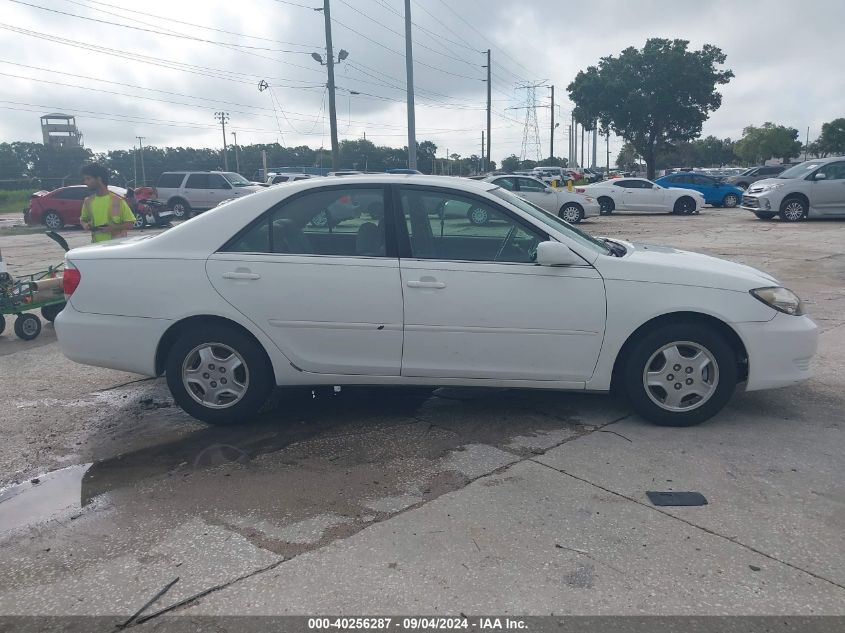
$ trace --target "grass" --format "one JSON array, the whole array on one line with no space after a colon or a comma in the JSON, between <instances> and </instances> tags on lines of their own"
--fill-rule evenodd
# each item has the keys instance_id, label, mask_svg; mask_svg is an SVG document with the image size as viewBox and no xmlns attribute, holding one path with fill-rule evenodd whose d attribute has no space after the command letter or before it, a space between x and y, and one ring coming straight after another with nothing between
<instances>
[{"instance_id":1,"label":"grass","mask_svg":"<svg viewBox=\"0 0 845 633\"><path fill-rule=\"evenodd\" d=\"M26 190L0 190L0 214L16 213L20 213L23 209L27 208L33 190Z\"/></svg>"}]
</instances>

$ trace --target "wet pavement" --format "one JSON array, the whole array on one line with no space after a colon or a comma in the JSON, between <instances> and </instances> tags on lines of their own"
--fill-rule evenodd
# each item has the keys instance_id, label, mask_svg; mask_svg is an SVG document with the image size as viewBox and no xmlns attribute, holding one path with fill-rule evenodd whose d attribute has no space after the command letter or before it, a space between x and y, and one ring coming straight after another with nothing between
<instances>
[{"instance_id":1,"label":"wet pavement","mask_svg":"<svg viewBox=\"0 0 845 633\"><path fill-rule=\"evenodd\" d=\"M175 577L181 578L150 612L202 595L178 613L319 613L432 612L459 608L520 613L560 612L845 613L845 546L838 526L845 524L843 469L845 261L841 246L845 223L818 222L788 225L755 221L740 211L710 210L699 216L610 216L583 223L590 232L705 251L767 269L799 293L824 332L818 377L798 388L738 395L721 416L696 429L657 429L630 415L625 406L606 396L509 390L409 389L278 390L274 404L257 420L237 427L207 428L175 407L162 380L76 365L60 356L51 325L33 342L18 341L8 330L0 338L0 390L5 404L0 412L0 614L129 615ZM4 257L22 270L50 263L55 245L41 235L0 236ZM711 502L703 508L656 513L642 497L650 487L701 490ZM71 244L87 240L81 232L69 232ZM727 599L726 589L738 587L739 597Z\"/></svg>"}]
</instances>

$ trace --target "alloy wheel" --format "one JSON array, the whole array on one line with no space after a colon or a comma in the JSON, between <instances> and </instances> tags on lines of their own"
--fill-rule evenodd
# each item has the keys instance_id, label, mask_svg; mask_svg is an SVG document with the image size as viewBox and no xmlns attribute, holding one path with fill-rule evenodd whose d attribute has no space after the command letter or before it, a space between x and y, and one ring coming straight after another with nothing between
<instances>
[{"instance_id":1,"label":"alloy wheel","mask_svg":"<svg viewBox=\"0 0 845 633\"><path fill-rule=\"evenodd\" d=\"M581 216L581 210L577 206L571 205L565 207L561 212L560 217L565 221L571 224L579 223Z\"/></svg>"},{"instance_id":2,"label":"alloy wheel","mask_svg":"<svg viewBox=\"0 0 845 633\"><path fill-rule=\"evenodd\" d=\"M799 221L804 215L804 206L800 201L792 200L786 204L783 210L783 217L789 221Z\"/></svg>"}]
</instances>

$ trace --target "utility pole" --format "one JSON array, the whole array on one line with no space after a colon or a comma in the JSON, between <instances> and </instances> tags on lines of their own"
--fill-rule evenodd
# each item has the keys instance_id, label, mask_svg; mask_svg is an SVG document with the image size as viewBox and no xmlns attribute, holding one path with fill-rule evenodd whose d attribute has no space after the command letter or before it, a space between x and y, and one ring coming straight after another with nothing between
<instances>
[{"instance_id":1,"label":"utility pole","mask_svg":"<svg viewBox=\"0 0 845 633\"><path fill-rule=\"evenodd\" d=\"M228 160L227 143L225 126L227 121L229 120L229 113L221 111L214 114L216 120L220 122L222 127L223 141L223 149L224 169L228 172Z\"/></svg>"},{"instance_id":2,"label":"utility pole","mask_svg":"<svg viewBox=\"0 0 845 633\"><path fill-rule=\"evenodd\" d=\"M236 163L236 171L240 174L239 157L239 149L237 141L237 133L235 131L231 132L234 139L234 144Z\"/></svg>"},{"instance_id":3,"label":"utility pole","mask_svg":"<svg viewBox=\"0 0 845 633\"><path fill-rule=\"evenodd\" d=\"M584 166L584 137L585 133L584 126L582 123L581 128L581 150L580 159L581 157L580 165L583 170Z\"/></svg>"},{"instance_id":4,"label":"utility pole","mask_svg":"<svg viewBox=\"0 0 845 633\"><path fill-rule=\"evenodd\" d=\"M551 97L551 105L550 142L550 165L554 158L554 139L555 123L554 118L555 114L554 109L555 109L554 94L554 85L550 85Z\"/></svg>"},{"instance_id":5,"label":"utility pole","mask_svg":"<svg viewBox=\"0 0 845 633\"><path fill-rule=\"evenodd\" d=\"M598 147L597 143L598 129L598 123L596 120L593 127L593 147L592 160L591 167L597 167L597 155Z\"/></svg>"},{"instance_id":6,"label":"utility pole","mask_svg":"<svg viewBox=\"0 0 845 633\"><path fill-rule=\"evenodd\" d=\"M486 131L482 130L481 135L481 163L479 167L479 171L482 172L487 171L487 165L485 157L485 132Z\"/></svg>"},{"instance_id":7,"label":"utility pole","mask_svg":"<svg viewBox=\"0 0 845 633\"><path fill-rule=\"evenodd\" d=\"M324 0L323 10L325 23L326 48L327 58L326 62L328 77L329 108L332 163L332 167L335 171L339 169L339 149L337 129L335 93L334 62L331 27L330 0Z\"/></svg>"},{"instance_id":8,"label":"utility pole","mask_svg":"<svg viewBox=\"0 0 845 633\"><path fill-rule=\"evenodd\" d=\"M809 136L810 129L809 125L807 129L806 140L805 144L804 161L808 160L807 159L808 154Z\"/></svg>"},{"instance_id":9,"label":"utility pole","mask_svg":"<svg viewBox=\"0 0 845 633\"><path fill-rule=\"evenodd\" d=\"M139 144L140 154L140 158L142 174L142 182L143 186L146 186L146 182L145 171L143 156L143 148L142 141L146 138L138 135Z\"/></svg>"},{"instance_id":10,"label":"utility pole","mask_svg":"<svg viewBox=\"0 0 845 633\"><path fill-rule=\"evenodd\" d=\"M491 75L491 49L487 49L486 53L487 61L486 67L487 71L487 76L486 80L487 88L487 114L486 157L487 159L486 168L488 172L490 168L491 138L491 92L492 86Z\"/></svg>"},{"instance_id":11,"label":"utility pole","mask_svg":"<svg viewBox=\"0 0 845 633\"><path fill-rule=\"evenodd\" d=\"M606 151L607 165L606 170L607 168L607 175L609 178L610 166L610 159L609 136L609 127L606 131Z\"/></svg>"},{"instance_id":12,"label":"utility pole","mask_svg":"<svg viewBox=\"0 0 845 633\"><path fill-rule=\"evenodd\" d=\"M405 0L405 24L406 72L407 90L408 146L408 169L416 169L417 165L415 127L414 87L413 74L412 40L410 0ZM329 0L324 0L327 7Z\"/></svg>"},{"instance_id":13,"label":"utility pole","mask_svg":"<svg viewBox=\"0 0 845 633\"><path fill-rule=\"evenodd\" d=\"M137 187L137 150L133 142L133 187Z\"/></svg>"}]
</instances>

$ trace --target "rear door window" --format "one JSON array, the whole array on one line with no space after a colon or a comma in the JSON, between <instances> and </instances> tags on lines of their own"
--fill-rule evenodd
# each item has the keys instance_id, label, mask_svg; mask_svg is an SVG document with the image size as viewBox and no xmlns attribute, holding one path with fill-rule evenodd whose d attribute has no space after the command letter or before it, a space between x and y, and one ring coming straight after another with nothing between
<instances>
[{"instance_id":1,"label":"rear door window","mask_svg":"<svg viewBox=\"0 0 845 633\"><path fill-rule=\"evenodd\" d=\"M157 184L157 188L180 188L184 179L185 173L164 173L159 178Z\"/></svg>"},{"instance_id":2,"label":"rear door window","mask_svg":"<svg viewBox=\"0 0 845 633\"><path fill-rule=\"evenodd\" d=\"M192 174L188 177L186 185L185 185L187 189L209 189L209 174Z\"/></svg>"}]
</instances>

